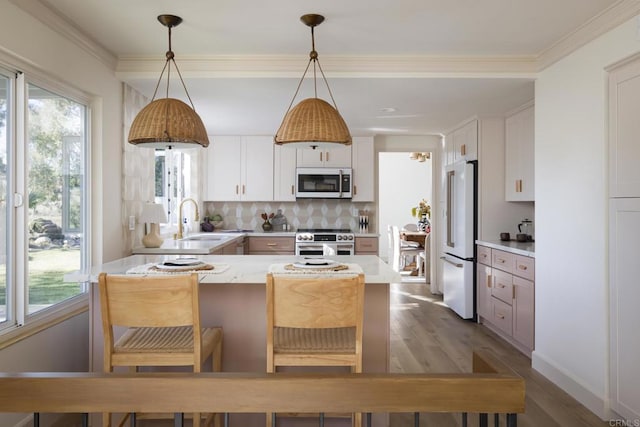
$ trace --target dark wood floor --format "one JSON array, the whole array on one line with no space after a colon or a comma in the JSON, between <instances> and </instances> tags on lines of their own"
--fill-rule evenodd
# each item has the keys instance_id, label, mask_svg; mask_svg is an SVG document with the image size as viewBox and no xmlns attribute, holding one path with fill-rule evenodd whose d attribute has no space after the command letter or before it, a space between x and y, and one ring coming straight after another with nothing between
<instances>
[{"instance_id":1,"label":"dark wood floor","mask_svg":"<svg viewBox=\"0 0 640 427\"><path fill-rule=\"evenodd\" d=\"M424 372L428 373L471 372L471 355L474 348L488 349L526 380L526 412L518 416L518 425L528 427L569 427L608 426L609 422L604 422L540 374L531 369L531 360L481 325L460 319L455 313L443 305L441 297L430 293L427 285L416 283L391 284L391 371L406 373ZM461 426L460 414L421 414L420 426L438 427ZM391 415L391 427L411 426L413 422L412 416ZM469 416L469 426L478 426L477 416ZM500 425L506 425L505 420L501 418ZM494 425L491 416L490 425Z\"/></svg>"}]
</instances>

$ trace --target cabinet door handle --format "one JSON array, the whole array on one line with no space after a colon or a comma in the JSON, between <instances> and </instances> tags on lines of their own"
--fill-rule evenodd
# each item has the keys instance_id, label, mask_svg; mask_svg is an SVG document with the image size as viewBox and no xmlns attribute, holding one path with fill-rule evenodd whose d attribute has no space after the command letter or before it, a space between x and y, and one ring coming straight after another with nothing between
<instances>
[{"instance_id":1,"label":"cabinet door handle","mask_svg":"<svg viewBox=\"0 0 640 427\"><path fill-rule=\"evenodd\" d=\"M320 152L320 160L322 163L323 159L323 152Z\"/></svg>"},{"instance_id":2,"label":"cabinet door handle","mask_svg":"<svg viewBox=\"0 0 640 427\"><path fill-rule=\"evenodd\" d=\"M294 195L294 185L291 185L291 195Z\"/></svg>"},{"instance_id":3,"label":"cabinet door handle","mask_svg":"<svg viewBox=\"0 0 640 427\"><path fill-rule=\"evenodd\" d=\"M502 314L497 314L497 317L501 319L503 319L506 317Z\"/></svg>"},{"instance_id":4,"label":"cabinet door handle","mask_svg":"<svg viewBox=\"0 0 640 427\"><path fill-rule=\"evenodd\" d=\"M503 264L507 261L506 260L501 258L496 258L496 262Z\"/></svg>"},{"instance_id":5,"label":"cabinet door handle","mask_svg":"<svg viewBox=\"0 0 640 427\"><path fill-rule=\"evenodd\" d=\"M460 153L462 156L466 155L466 144L462 144L460 148Z\"/></svg>"},{"instance_id":6,"label":"cabinet door handle","mask_svg":"<svg viewBox=\"0 0 640 427\"><path fill-rule=\"evenodd\" d=\"M267 243L266 246L271 246L269 247L277 246L277 243Z\"/></svg>"},{"instance_id":7,"label":"cabinet door handle","mask_svg":"<svg viewBox=\"0 0 640 427\"><path fill-rule=\"evenodd\" d=\"M516 298L516 286L513 286L512 289L512 299L515 300Z\"/></svg>"},{"instance_id":8,"label":"cabinet door handle","mask_svg":"<svg viewBox=\"0 0 640 427\"><path fill-rule=\"evenodd\" d=\"M357 187L355 184L353 187L353 195L357 195Z\"/></svg>"},{"instance_id":9,"label":"cabinet door handle","mask_svg":"<svg viewBox=\"0 0 640 427\"><path fill-rule=\"evenodd\" d=\"M245 186L243 183L242 188L242 193L244 196L245 192Z\"/></svg>"},{"instance_id":10,"label":"cabinet door handle","mask_svg":"<svg viewBox=\"0 0 640 427\"><path fill-rule=\"evenodd\" d=\"M491 275L487 275L487 287L490 288L491 288Z\"/></svg>"},{"instance_id":11,"label":"cabinet door handle","mask_svg":"<svg viewBox=\"0 0 640 427\"><path fill-rule=\"evenodd\" d=\"M237 185L236 184L235 189L236 194L239 194L239 186Z\"/></svg>"},{"instance_id":12,"label":"cabinet door handle","mask_svg":"<svg viewBox=\"0 0 640 427\"><path fill-rule=\"evenodd\" d=\"M504 284L500 283L496 284L499 285L497 286L503 289L506 287Z\"/></svg>"},{"instance_id":13,"label":"cabinet door handle","mask_svg":"<svg viewBox=\"0 0 640 427\"><path fill-rule=\"evenodd\" d=\"M525 270L525 271L527 270L527 266L525 265L520 264L519 266L518 264L518 269Z\"/></svg>"}]
</instances>

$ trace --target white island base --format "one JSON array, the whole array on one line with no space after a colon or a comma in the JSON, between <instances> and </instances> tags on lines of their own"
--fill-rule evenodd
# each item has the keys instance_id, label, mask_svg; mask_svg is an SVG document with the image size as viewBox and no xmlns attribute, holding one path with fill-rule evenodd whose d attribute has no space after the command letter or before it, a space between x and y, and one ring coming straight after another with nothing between
<instances>
[{"instance_id":1,"label":"white island base","mask_svg":"<svg viewBox=\"0 0 640 427\"><path fill-rule=\"evenodd\" d=\"M200 297L201 305L202 326L221 326L223 330L223 372L266 372L266 274L271 264L293 262L298 258L290 256L250 256L199 256L198 258L213 265L229 265L222 273L201 275ZM363 371L371 373L389 373L390 359L390 327L389 284L400 280L400 276L376 256L363 255L359 256L337 256L329 258L345 263L353 263L361 266L365 274L365 294L363 342ZM90 321L91 344L90 369L96 372L102 371L103 353L103 344L99 296L97 286L91 286ZM96 285L98 273L122 274L133 267L152 262L159 262L176 256L151 256L135 255L91 269L89 281ZM264 425L264 414L231 414L231 426ZM285 420L277 425L316 426L318 420L299 418ZM385 426L389 423L386 415L374 414L373 421L376 426ZM347 419L335 420L325 419L327 425L350 425ZM92 426L99 426L101 422L99 416L93 416Z\"/></svg>"}]
</instances>

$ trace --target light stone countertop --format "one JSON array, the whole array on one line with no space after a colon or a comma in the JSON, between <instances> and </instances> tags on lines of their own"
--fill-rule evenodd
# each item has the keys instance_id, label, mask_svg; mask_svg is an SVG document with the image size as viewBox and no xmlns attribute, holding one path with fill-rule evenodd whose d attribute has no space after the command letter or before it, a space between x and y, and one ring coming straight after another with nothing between
<instances>
[{"instance_id":1,"label":"light stone countertop","mask_svg":"<svg viewBox=\"0 0 640 427\"><path fill-rule=\"evenodd\" d=\"M535 258L535 243L533 242L502 241L498 240L476 240L476 244L520 255Z\"/></svg>"},{"instance_id":2,"label":"light stone countertop","mask_svg":"<svg viewBox=\"0 0 640 427\"><path fill-rule=\"evenodd\" d=\"M303 258L290 255L197 255L196 258L213 265L227 264L229 268L218 274L201 274L200 283L235 284L265 284L267 272L271 264L292 263L300 260ZM90 272L76 272L65 275L65 281L72 282L97 282L98 275L102 272L110 274L123 274L131 268L150 263L158 263L171 259L175 259L176 255L134 255L93 267ZM366 284L378 284L399 283L401 279L400 274L396 272L380 258L374 255L359 255L347 256L341 255L324 257L338 262L358 264L364 270Z\"/></svg>"}]
</instances>

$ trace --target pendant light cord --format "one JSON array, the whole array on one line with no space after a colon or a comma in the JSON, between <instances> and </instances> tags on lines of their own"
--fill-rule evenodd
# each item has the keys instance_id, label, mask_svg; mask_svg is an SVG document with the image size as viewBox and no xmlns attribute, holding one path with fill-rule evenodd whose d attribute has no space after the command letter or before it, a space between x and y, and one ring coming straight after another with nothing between
<instances>
[{"instance_id":1,"label":"pendant light cord","mask_svg":"<svg viewBox=\"0 0 640 427\"><path fill-rule=\"evenodd\" d=\"M301 79L300 79L293 97L289 105L285 114L285 117L290 110L296 98L303 81L312 62L314 65L313 69L314 89L314 97L318 99L317 90L316 65L320 71L322 78L324 81L331 99L335 108L337 112L338 110L337 105L334 98L323 71L318 58L318 54L315 48L314 26L311 26L312 49L310 53L310 58Z\"/></svg>"},{"instance_id":2,"label":"pendant light cord","mask_svg":"<svg viewBox=\"0 0 640 427\"><path fill-rule=\"evenodd\" d=\"M168 50L166 53L166 60L157 83L152 97L152 101L155 100L156 95L164 74L166 70L167 74L167 79L166 92L165 97L169 98L170 75L171 71L171 67L170 63L172 63L179 77L181 83L184 89L186 95L190 103L193 110L195 111L195 107L193 102L189 94L182 76L175 60L175 55L172 49L172 41L171 32L172 26L168 24Z\"/></svg>"}]
</instances>

